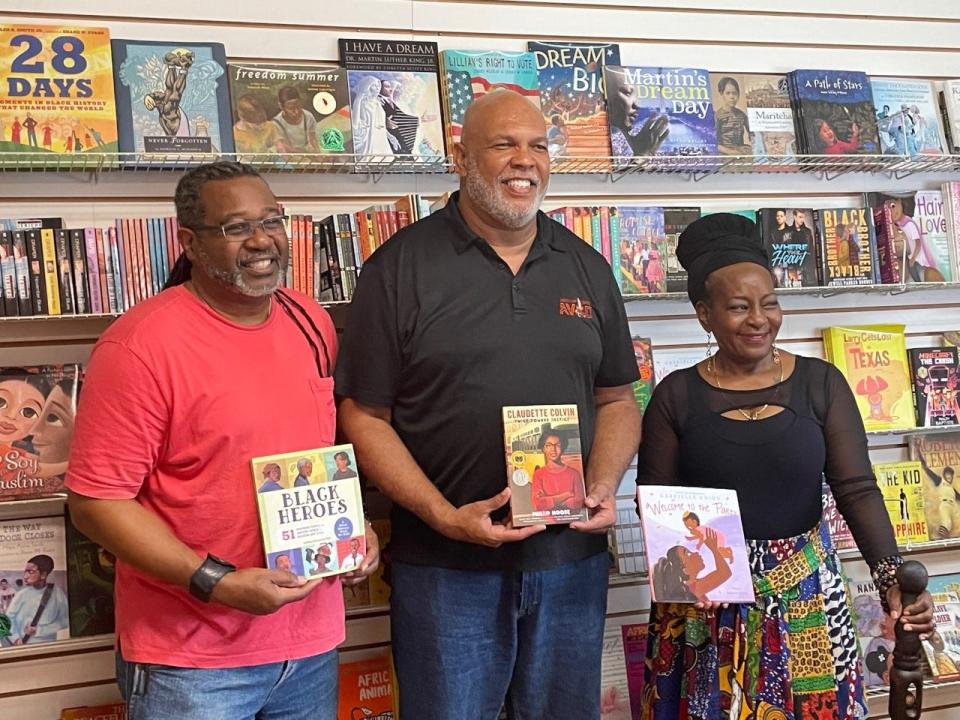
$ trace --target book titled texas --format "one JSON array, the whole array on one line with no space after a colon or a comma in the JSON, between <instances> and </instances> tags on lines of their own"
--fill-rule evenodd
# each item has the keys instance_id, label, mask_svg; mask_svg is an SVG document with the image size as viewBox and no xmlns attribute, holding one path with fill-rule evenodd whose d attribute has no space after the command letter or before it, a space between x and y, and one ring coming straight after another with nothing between
<instances>
[{"instance_id":1,"label":"book titled texas","mask_svg":"<svg viewBox=\"0 0 960 720\"><path fill-rule=\"evenodd\" d=\"M542 524L562 524L587 520L588 514L585 504L585 489L577 405L556 405L506 406L502 409L507 480L511 491L511 509L513 525L518 527Z\"/></svg>"},{"instance_id":2,"label":"book titled texas","mask_svg":"<svg viewBox=\"0 0 960 720\"><path fill-rule=\"evenodd\" d=\"M647 555L652 599L656 602L753 602L755 598L737 496L735 490L688 487L640 485L637 498Z\"/></svg>"},{"instance_id":3,"label":"book titled texas","mask_svg":"<svg viewBox=\"0 0 960 720\"><path fill-rule=\"evenodd\" d=\"M217 43L189 43L137 40L112 40L120 152L132 153L183 154L198 153L232 153L234 148L224 45Z\"/></svg>"},{"instance_id":4,"label":"book titled texas","mask_svg":"<svg viewBox=\"0 0 960 720\"><path fill-rule=\"evenodd\" d=\"M833 327L822 329L827 358L844 374L854 394L867 431L880 431L912 428L916 426L914 414L911 377L907 357L903 325L871 325L867 326Z\"/></svg>"},{"instance_id":5,"label":"book titled texas","mask_svg":"<svg viewBox=\"0 0 960 720\"><path fill-rule=\"evenodd\" d=\"M352 445L348 444L254 458L251 462L267 565L270 569L284 569L302 577L319 578L351 571L359 567L366 551L365 542L363 505Z\"/></svg>"}]
</instances>

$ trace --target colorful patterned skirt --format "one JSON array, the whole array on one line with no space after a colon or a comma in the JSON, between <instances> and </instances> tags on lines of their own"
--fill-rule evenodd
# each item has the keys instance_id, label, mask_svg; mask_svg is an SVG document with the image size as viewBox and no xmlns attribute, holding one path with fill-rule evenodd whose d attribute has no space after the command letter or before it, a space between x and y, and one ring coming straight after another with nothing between
<instances>
[{"instance_id":1,"label":"colorful patterned skirt","mask_svg":"<svg viewBox=\"0 0 960 720\"><path fill-rule=\"evenodd\" d=\"M758 602L736 605L714 611L699 610L688 604L654 604L651 612L641 718L645 720L843 720L867 717L855 632L840 569L826 526L822 525L806 534L785 539L748 541L751 567Z\"/></svg>"}]
</instances>

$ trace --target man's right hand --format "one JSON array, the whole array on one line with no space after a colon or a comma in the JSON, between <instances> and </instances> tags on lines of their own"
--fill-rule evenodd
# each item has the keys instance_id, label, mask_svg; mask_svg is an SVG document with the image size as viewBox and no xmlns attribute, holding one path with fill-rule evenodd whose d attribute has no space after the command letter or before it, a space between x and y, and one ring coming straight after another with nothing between
<instances>
[{"instance_id":1,"label":"man's right hand","mask_svg":"<svg viewBox=\"0 0 960 720\"><path fill-rule=\"evenodd\" d=\"M439 524L436 529L447 537L455 540L493 547L498 547L504 543L521 541L547 528L543 524L514 529L510 523L502 524L491 520L491 513L506 505L510 498L510 489L506 488L493 497L464 505L458 508L452 508Z\"/></svg>"},{"instance_id":2,"label":"man's right hand","mask_svg":"<svg viewBox=\"0 0 960 720\"><path fill-rule=\"evenodd\" d=\"M321 583L322 579L309 580L302 579L287 571L258 568L245 568L227 574L215 585L212 595L212 600L236 609L256 615L267 615L275 612L288 603L301 600L307 596Z\"/></svg>"}]
</instances>

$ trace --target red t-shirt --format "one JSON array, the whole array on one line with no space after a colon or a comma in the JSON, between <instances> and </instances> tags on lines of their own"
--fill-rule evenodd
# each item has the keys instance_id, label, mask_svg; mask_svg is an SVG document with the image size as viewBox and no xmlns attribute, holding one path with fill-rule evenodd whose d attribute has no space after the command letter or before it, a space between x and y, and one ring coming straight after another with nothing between
<instances>
[{"instance_id":1,"label":"red t-shirt","mask_svg":"<svg viewBox=\"0 0 960 720\"><path fill-rule=\"evenodd\" d=\"M583 482L581 474L575 469L565 465L558 471L552 471L548 465L535 471L532 481L532 496L534 509L538 511L552 510L558 505L549 497L542 496L555 496L569 491L574 494L559 504L565 507L577 510L582 508L585 500Z\"/></svg>"},{"instance_id":2,"label":"red t-shirt","mask_svg":"<svg viewBox=\"0 0 960 720\"><path fill-rule=\"evenodd\" d=\"M181 286L164 292L130 310L103 334L93 350L81 396L66 483L74 493L101 499L134 499L163 520L177 537L203 557L209 552L241 567L265 567L250 458L302 450L333 444L335 433L333 380L321 354L325 377L320 377L309 341L274 299L268 320L255 327L237 325L221 317ZM189 667L238 667L302 658L329 651L345 639L344 611L340 578L327 579L307 599L286 605L273 615L256 616L215 603L200 603L185 590L159 581L120 561L117 566L116 609L118 642L127 661ZM325 311L302 294L283 291L306 309L323 336L333 363L336 351L335 328ZM320 344L308 323L299 317L307 332Z\"/></svg>"}]
</instances>

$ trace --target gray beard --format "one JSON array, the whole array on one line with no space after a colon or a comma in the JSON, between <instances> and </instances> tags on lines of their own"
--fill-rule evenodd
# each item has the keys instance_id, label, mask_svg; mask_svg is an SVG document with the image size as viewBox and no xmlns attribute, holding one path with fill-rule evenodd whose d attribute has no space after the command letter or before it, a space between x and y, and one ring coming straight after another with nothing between
<instances>
[{"instance_id":1,"label":"gray beard","mask_svg":"<svg viewBox=\"0 0 960 720\"><path fill-rule=\"evenodd\" d=\"M271 295L279 289L284 275L284 268L282 267L278 270L275 282L268 286L254 288L247 284L241 271L229 271L215 266L206 252L201 245L197 244L196 247L199 264L205 273L226 288L237 292L248 297L263 297Z\"/></svg>"},{"instance_id":2,"label":"gray beard","mask_svg":"<svg viewBox=\"0 0 960 720\"><path fill-rule=\"evenodd\" d=\"M532 201L530 207L525 209L516 206L509 202L503 195L498 181L494 184L488 184L481 175L474 160L470 157L466 164L465 190L472 201L478 206L509 229L518 230L530 224L535 218L546 191L546 183L541 183L537 188L537 195Z\"/></svg>"}]
</instances>

